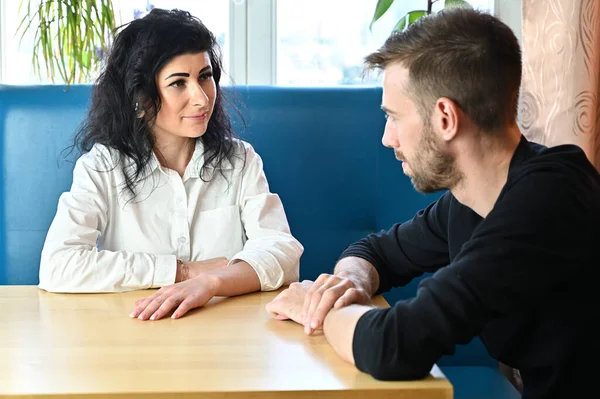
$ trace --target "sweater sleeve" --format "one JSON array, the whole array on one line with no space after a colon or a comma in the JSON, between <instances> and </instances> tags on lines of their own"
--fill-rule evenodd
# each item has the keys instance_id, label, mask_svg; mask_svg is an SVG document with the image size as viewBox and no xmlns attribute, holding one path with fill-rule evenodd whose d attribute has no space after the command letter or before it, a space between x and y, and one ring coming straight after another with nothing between
<instances>
[{"instance_id":1,"label":"sweater sleeve","mask_svg":"<svg viewBox=\"0 0 600 399\"><path fill-rule=\"evenodd\" d=\"M427 272L432 272L449 263L449 254L447 233L449 212L453 194L447 192L438 200L416 214L414 218L402 224L396 224L387 231L382 231L376 234L372 234L348 247L339 258L352 256L362 258L373 264L380 277L380 285L377 293L385 292L394 287L406 285L412 280Z\"/></svg>"},{"instance_id":2,"label":"sweater sleeve","mask_svg":"<svg viewBox=\"0 0 600 399\"><path fill-rule=\"evenodd\" d=\"M455 345L467 343L480 332L488 321L539 301L561 284L561 280L574 273L585 275L585 267L592 264L589 248L593 247L591 230L595 219L590 214L598 215L592 205L598 201L598 187L590 188L590 183L571 175L541 172L523 177L505 189L494 208L479 226L451 264L438 270L433 276L422 281L415 298L395 304L392 308L371 310L360 318L354 331L353 350L356 367L379 379L388 380L416 379L426 376L436 361L443 355L453 353Z\"/></svg>"}]
</instances>

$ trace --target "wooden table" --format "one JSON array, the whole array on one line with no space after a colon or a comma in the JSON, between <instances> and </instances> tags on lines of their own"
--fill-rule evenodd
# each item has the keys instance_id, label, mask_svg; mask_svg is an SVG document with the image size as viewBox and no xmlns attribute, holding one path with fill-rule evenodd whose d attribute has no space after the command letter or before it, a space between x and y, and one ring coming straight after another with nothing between
<instances>
[{"instance_id":1,"label":"wooden table","mask_svg":"<svg viewBox=\"0 0 600 399\"><path fill-rule=\"evenodd\" d=\"M311 337L305 335L301 326L289 321L272 320L265 310L265 306L277 292L251 294L232 298L215 298L206 306L179 320L142 321L128 318L136 299L148 296L149 290L118 294L50 294L31 286L0 286L0 399L49 397L74 399L85 398L281 398L357 398L363 394L370 398L453 398L452 386L436 366L429 377L421 381L393 382L380 382L340 359L328 345L323 335ZM378 298L377 306L388 306L382 298Z\"/></svg>"}]
</instances>

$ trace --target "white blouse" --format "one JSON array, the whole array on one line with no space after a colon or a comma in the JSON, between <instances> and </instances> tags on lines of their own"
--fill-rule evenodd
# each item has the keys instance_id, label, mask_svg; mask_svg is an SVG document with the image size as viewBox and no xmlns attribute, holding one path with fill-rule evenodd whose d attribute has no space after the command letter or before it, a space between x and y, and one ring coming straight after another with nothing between
<instances>
[{"instance_id":1,"label":"white blouse","mask_svg":"<svg viewBox=\"0 0 600 399\"><path fill-rule=\"evenodd\" d=\"M39 288L55 292L115 292L159 287L175 283L176 259L196 261L225 256L231 263L237 260L245 261L255 270L260 280L262 290L273 290L298 279L300 258L304 248L291 234L285 213L279 196L270 192L260 157L248 143L236 139L236 158L231 162L223 161L220 169L208 168L210 180L206 182L199 177L204 160L202 143L197 139L195 151L182 179L176 171L161 167L154 155L137 184L135 199L124 187L123 165L132 167L132 160L119 161L118 152L98 144L76 161L71 190L61 195L55 217L48 231L41 258Z\"/></svg>"}]
</instances>

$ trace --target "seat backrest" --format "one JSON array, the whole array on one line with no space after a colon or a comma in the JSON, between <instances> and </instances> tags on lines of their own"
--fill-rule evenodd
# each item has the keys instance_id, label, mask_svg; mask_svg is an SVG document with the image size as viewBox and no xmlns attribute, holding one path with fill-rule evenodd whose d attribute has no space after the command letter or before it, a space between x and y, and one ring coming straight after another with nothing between
<instances>
[{"instance_id":1,"label":"seat backrest","mask_svg":"<svg viewBox=\"0 0 600 399\"><path fill-rule=\"evenodd\" d=\"M405 177L391 150L380 143L386 119L380 109L382 89L345 87L311 88L263 87L251 86L235 91L235 97L246 107L242 110L248 126L242 137L254 145L264 161L266 174L272 190L281 196L293 233L306 247L301 262L301 278L313 279L323 272L330 272L340 253L351 243L371 233L390 226L393 220L400 220L412 217L416 211L431 202L435 196L425 196L414 191L409 179Z\"/></svg>"},{"instance_id":2,"label":"seat backrest","mask_svg":"<svg viewBox=\"0 0 600 399\"><path fill-rule=\"evenodd\" d=\"M90 89L86 86L72 86L66 93L62 86L0 86L0 154L2 183L0 187L3 207L0 212L0 246L0 284L37 284L40 255L47 230L54 215L60 194L71 187L73 164L61 160L60 154L69 144L76 127L83 118L89 102Z\"/></svg>"},{"instance_id":3,"label":"seat backrest","mask_svg":"<svg viewBox=\"0 0 600 399\"><path fill-rule=\"evenodd\" d=\"M382 89L345 87L325 88L299 88L264 86L225 87L225 93L244 117L246 128L242 126L232 107L231 113L240 136L252 144L263 159L266 173L272 190L281 196L293 233L306 247L301 263L301 278L313 279L321 272L330 271L339 255L347 245L369 233L388 227L394 221L406 219L433 199L415 192L397 164L391 151L382 147L381 138L385 121L379 107ZM47 230L52 220L60 194L70 188L74 156L66 160L64 150L68 148L78 124L83 120L90 101L91 85L75 85L66 90L61 86L0 86L0 148L3 206L1 214L0 284L37 284L40 254Z\"/></svg>"}]
</instances>

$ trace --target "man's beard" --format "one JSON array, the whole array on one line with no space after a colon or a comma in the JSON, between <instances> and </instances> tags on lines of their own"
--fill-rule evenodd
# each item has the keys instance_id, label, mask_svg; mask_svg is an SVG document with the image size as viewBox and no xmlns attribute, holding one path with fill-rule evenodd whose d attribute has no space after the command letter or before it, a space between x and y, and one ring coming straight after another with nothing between
<instances>
[{"instance_id":1,"label":"man's beard","mask_svg":"<svg viewBox=\"0 0 600 399\"><path fill-rule=\"evenodd\" d=\"M414 187L417 191L424 193L431 193L442 190L453 188L462 180L463 176L456 166L456 160L454 155L442 149L439 141L431 124L425 124L421 137L418 144L415 159L408 163L411 172L409 176Z\"/></svg>"}]
</instances>

